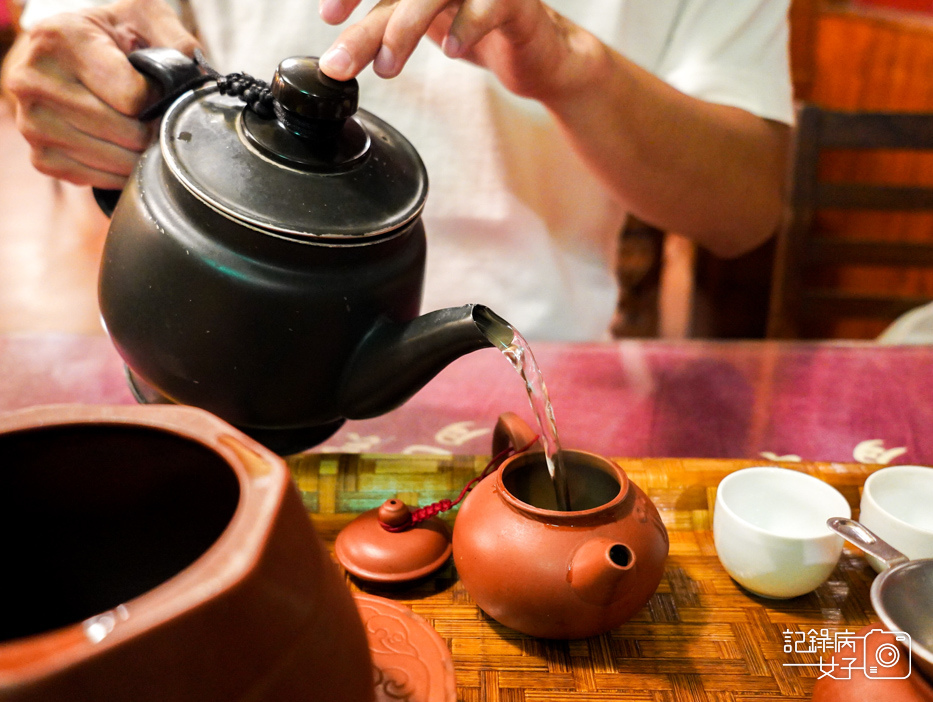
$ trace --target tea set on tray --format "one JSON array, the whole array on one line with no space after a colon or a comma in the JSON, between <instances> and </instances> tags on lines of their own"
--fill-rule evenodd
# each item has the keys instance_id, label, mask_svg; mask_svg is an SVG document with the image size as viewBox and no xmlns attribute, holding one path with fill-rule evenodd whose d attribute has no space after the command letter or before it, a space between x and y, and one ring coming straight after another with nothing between
<instances>
[{"instance_id":1,"label":"tea set on tray","mask_svg":"<svg viewBox=\"0 0 933 702\"><path fill-rule=\"evenodd\" d=\"M103 699L112 701L301 700L456 700L454 669L444 640L408 608L374 594L351 594L302 505L282 455L309 448L330 436L345 419L373 417L399 406L449 363L472 350L511 343L515 330L486 306L470 305L418 315L426 249L421 214L427 192L426 170L411 144L388 124L358 108L356 82L335 82L319 72L314 58L283 60L269 87L246 76L221 77L168 49L146 49L129 59L169 95L158 141L143 155L124 193L97 193L101 205L115 205L100 272L100 310L140 407L50 406L0 416L4 488L0 493L0 533L4 533L5 594L0 622L0 701ZM506 627L541 638L578 638L599 635L627 621L650 599L663 577L669 537L656 506L614 461L582 451L562 451L570 509L558 509L552 473L531 429L515 414L504 413L495 427L489 475L464 486L453 532L436 515L454 502L414 509L394 499L358 517L339 533L336 558L361 583L403 583L428 576L452 558L462 585L481 609ZM851 516L846 500L827 484L797 471L759 467L728 475L717 491L713 536L724 568L739 584L764 597L794 597L825 581L839 558L843 540L826 527L827 518ZM872 602L887 630L911 634L914 666L933 677L933 524L921 520L908 529L897 518L912 495L924 516L933 500L929 468L884 482L892 467L868 478L862 505L862 521L908 556L892 551L858 523L839 519L831 527L888 565L872 586ZM853 698L850 687L817 687L824 702ZM930 689L913 676L916 699L933 699Z\"/></svg>"}]
</instances>

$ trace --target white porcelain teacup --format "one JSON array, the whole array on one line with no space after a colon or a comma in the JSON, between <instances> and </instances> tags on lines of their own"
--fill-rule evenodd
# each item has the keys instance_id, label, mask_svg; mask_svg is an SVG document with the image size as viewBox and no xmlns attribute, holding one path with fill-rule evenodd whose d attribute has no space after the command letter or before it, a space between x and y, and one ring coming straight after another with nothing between
<instances>
[{"instance_id":1,"label":"white porcelain teacup","mask_svg":"<svg viewBox=\"0 0 933 702\"><path fill-rule=\"evenodd\" d=\"M827 483L803 472L775 467L754 467L737 471L725 477L718 486L714 515L714 539L718 556L727 573L742 586L754 594L770 598L792 598L814 590L829 577L841 554L843 540L826 526L826 519L835 516L851 516L850 506L842 494Z\"/></svg>"},{"instance_id":2,"label":"white porcelain teacup","mask_svg":"<svg viewBox=\"0 0 933 702\"><path fill-rule=\"evenodd\" d=\"M933 468L910 465L888 466L870 475L865 482L862 493L859 521L882 539L912 560L933 557ZM866 555L867 559L878 573L885 565L873 557Z\"/></svg>"}]
</instances>

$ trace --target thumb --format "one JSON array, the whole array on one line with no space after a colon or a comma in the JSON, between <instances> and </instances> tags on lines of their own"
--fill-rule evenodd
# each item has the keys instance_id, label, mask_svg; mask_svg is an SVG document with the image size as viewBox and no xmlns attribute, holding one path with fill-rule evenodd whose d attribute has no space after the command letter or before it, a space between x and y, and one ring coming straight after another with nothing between
<instances>
[{"instance_id":1,"label":"thumb","mask_svg":"<svg viewBox=\"0 0 933 702\"><path fill-rule=\"evenodd\" d=\"M200 43L184 26L181 19L164 0L119 0L110 7L115 27L120 35L116 40L126 54L138 48L152 47L164 47L176 49L189 56L193 56L195 48L200 48Z\"/></svg>"},{"instance_id":2,"label":"thumb","mask_svg":"<svg viewBox=\"0 0 933 702\"><path fill-rule=\"evenodd\" d=\"M150 46L173 48L190 57L194 55L195 49L201 48L201 44L182 24L179 18L172 12L172 17L163 22L154 24L146 37Z\"/></svg>"},{"instance_id":3,"label":"thumb","mask_svg":"<svg viewBox=\"0 0 933 702\"><path fill-rule=\"evenodd\" d=\"M119 0L103 10L107 16L108 33L116 45L125 55L142 48L155 47L174 48L190 57L201 44L184 26L180 18L164 0ZM163 97L161 90L154 84L146 80L126 63L122 71L126 76L126 81L132 81L136 87L131 91L125 91L125 100L120 104L112 95L104 99L125 114L137 115Z\"/></svg>"}]
</instances>

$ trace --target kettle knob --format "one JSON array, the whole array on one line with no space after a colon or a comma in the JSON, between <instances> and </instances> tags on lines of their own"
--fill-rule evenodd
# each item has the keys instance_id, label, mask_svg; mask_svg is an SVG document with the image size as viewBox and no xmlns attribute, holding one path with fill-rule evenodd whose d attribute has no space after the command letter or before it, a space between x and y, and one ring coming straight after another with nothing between
<instances>
[{"instance_id":1,"label":"kettle knob","mask_svg":"<svg viewBox=\"0 0 933 702\"><path fill-rule=\"evenodd\" d=\"M359 88L357 80L339 81L330 78L320 70L318 59L313 57L291 57L282 61L276 69L271 85L271 90L275 99L276 115L291 131L302 136L319 135L322 129L329 131L339 129L345 120L352 116L358 109Z\"/></svg>"}]
</instances>

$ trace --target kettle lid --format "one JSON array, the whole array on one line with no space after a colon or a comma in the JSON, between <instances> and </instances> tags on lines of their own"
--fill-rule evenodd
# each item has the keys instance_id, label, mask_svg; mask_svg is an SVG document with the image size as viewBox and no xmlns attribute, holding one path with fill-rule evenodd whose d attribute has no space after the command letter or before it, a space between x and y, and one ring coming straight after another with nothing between
<instances>
[{"instance_id":1,"label":"kettle lid","mask_svg":"<svg viewBox=\"0 0 933 702\"><path fill-rule=\"evenodd\" d=\"M248 227L299 240L352 244L391 232L419 217L427 195L427 172L413 145L391 125L358 107L358 81L335 81L321 72L316 58L294 57L281 61L272 82L275 116L262 117L232 95L223 95L216 85L188 93L172 105L161 124L160 142L166 166L183 187L208 207Z\"/></svg>"}]
</instances>

